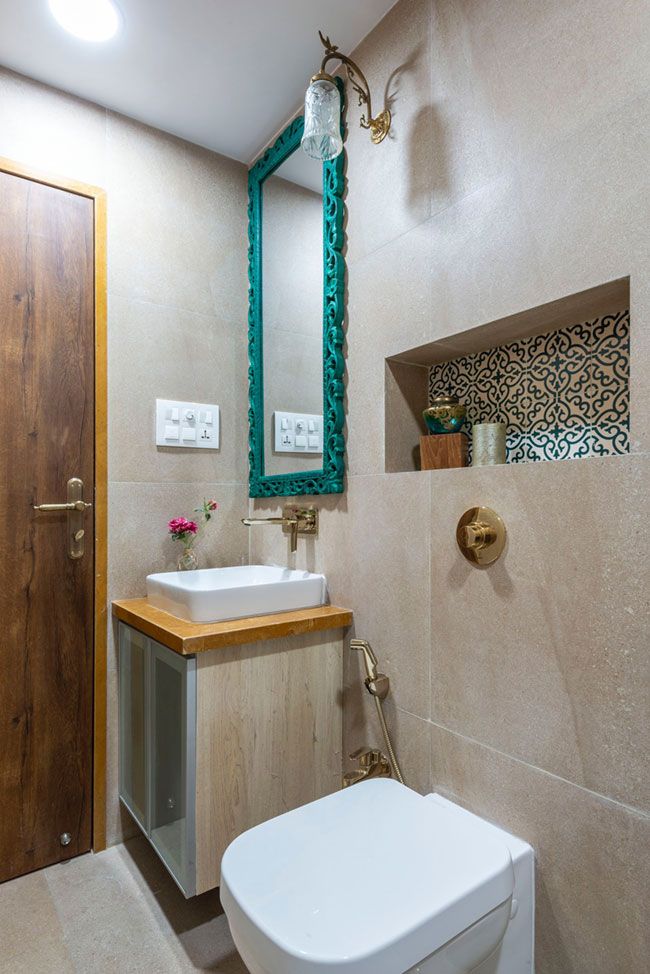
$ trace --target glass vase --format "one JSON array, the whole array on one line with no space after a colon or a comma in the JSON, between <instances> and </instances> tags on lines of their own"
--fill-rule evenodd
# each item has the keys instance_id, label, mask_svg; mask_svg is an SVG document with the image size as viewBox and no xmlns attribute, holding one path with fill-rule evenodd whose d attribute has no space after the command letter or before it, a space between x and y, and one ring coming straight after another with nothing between
<instances>
[{"instance_id":1,"label":"glass vase","mask_svg":"<svg viewBox=\"0 0 650 974\"><path fill-rule=\"evenodd\" d=\"M188 571L198 569L198 557L192 546L186 546L183 549L178 559L177 567L179 571Z\"/></svg>"}]
</instances>

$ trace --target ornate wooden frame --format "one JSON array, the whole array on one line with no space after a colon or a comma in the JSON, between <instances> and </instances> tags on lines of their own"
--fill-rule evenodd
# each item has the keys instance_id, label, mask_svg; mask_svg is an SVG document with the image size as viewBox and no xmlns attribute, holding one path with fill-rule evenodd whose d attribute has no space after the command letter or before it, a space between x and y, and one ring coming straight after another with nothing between
<instances>
[{"instance_id":1,"label":"ornate wooden frame","mask_svg":"<svg viewBox=\"0 0 650 974\"><path fill-rule=\"evenodd\" d=\"M249 366L249 496L254 497L340 493L344 490L345 448L344 429L344 380L343 331L345 275L345 261L342 253L344 242L344 155L342 151L334 160L323 164L323 256L324 278L323 305L323 463L322 469L287 474L265 475L264 470L263 327L262 293L262 211L264 182L300 144L305 120L300 116L291 122L249 171L248 234L249 301L248 322ZM344 85L337 79L342 104L341 127L343 132Z\"/></svg>"}]
</instances>

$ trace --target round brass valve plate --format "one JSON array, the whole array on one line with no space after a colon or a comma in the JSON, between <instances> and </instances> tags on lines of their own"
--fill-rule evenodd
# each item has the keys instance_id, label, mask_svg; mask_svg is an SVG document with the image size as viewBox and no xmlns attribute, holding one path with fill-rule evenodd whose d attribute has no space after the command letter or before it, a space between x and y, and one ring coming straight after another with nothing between
<instances>
[{"instance_id":1,"label":"round brass valve plate","mask_svg":"<svg viewBox=\"0 0 650 974\"><path fill-rule=\"evenodd\" d=\"M498 559L504 550L506 539L506 527L500 516L490 508L482 507L475 507L466 511L461 517L458 523L456 534L457 543L464 557L474 564L483 567L491 564Z\"/></svg>"}]
</instances>

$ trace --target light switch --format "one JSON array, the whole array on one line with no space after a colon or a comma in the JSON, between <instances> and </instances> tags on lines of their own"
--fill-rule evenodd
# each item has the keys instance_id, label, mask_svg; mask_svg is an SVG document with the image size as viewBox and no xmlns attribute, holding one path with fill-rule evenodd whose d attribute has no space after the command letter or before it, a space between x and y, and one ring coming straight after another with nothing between
<instances>
[{"instance_id":1,"label":"light switch","mask_svg":"<svg viewBox=\"0 0 650 974\"><path fill-rule=\"evenodd\" d=\"M275 411L273 415L272 446L274 452L279 453L322 454L321 436L317 433L322 427L323 417L320 415L282 411ZM313 435L308 436L308 431Z\"/></svg>"},{"instance_id":2,"label":"light switch","mask_svg":"<svg viewBox=\"0 0 650 974\"><path fill-rule=\"evenodd\" d=\"M218 405L201 403L184 402L156 399L156 445L161 446L190 449L218 449L220 437L220 413Z\"/></svg>"}]
</instances>

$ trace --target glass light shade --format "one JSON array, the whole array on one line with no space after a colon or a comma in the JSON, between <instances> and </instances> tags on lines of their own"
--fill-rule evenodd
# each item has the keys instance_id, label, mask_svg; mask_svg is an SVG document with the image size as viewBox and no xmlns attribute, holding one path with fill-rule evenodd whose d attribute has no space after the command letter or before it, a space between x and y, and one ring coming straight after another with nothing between
<instances>
[{"instance_id":1,"label":"glass light shade","mask_svg":"<svg viewBox=\"0 0 650 974\"><path fill-rule=\"evenodd\" d=\"M304 131L301 143L306 154L312 158L323 161L328 161L339 155L343 147L340 129L340 114L341 108L339 91L335 83L326 79L318 79L309 85L305 98Z\"/></svg>"}]
</instances>

